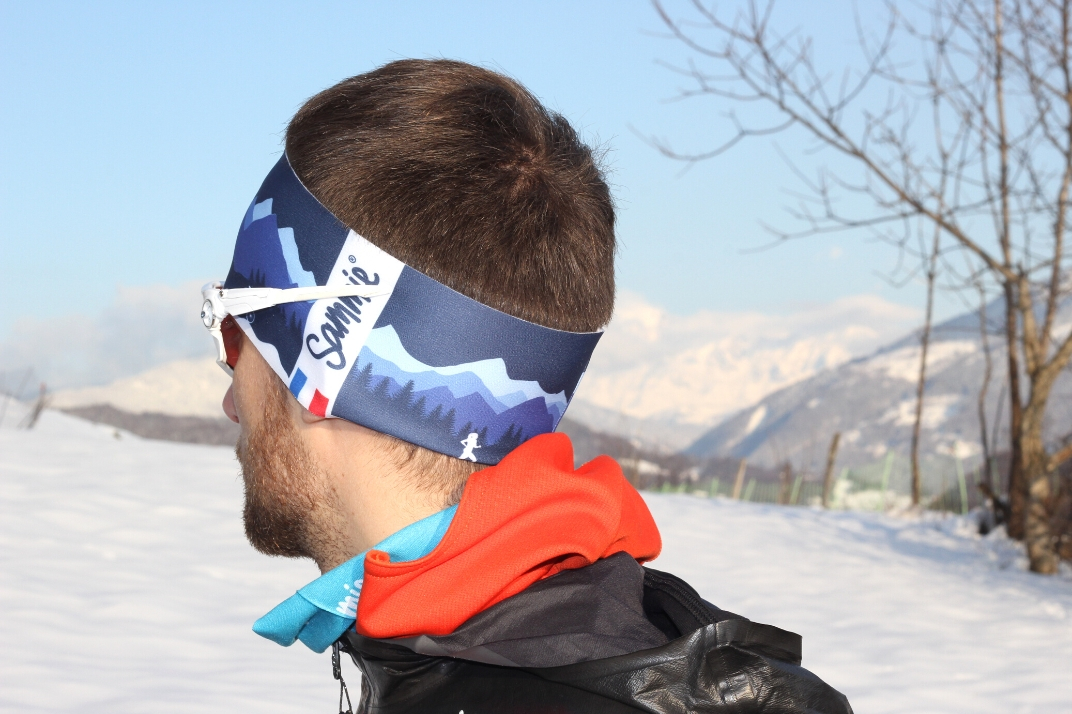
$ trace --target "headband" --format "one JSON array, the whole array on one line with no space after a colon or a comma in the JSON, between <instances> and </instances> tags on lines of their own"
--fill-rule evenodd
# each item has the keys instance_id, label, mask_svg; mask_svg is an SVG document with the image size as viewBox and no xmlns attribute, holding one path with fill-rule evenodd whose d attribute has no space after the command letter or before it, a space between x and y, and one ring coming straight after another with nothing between
<instances>
[{"instance_id":1,"label":"headband","mask_svg":"<svg viewBox=\"0 0 1072 714\"><path fill-rule=\"evenodd\" d=\"M536 435L553 431L562 417L602 333L574 333L548 328L508 315L457 292L401 262L344 225L308 191L295 174L285 154L267 176L241 223L225 288L286 288L324 286L377 286L384 294L367 298L351 296L282 304L235 317L237 323L303 407L320 416L341 418L434 451L483 464L496 464L517 445Z\"/></svg>"}]
</instances>

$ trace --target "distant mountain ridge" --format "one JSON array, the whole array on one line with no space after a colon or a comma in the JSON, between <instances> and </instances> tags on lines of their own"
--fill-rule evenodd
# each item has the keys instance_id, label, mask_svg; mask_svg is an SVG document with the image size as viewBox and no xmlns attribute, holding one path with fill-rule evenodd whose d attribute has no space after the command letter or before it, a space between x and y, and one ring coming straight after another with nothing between
<instances>
[{"instance_id":1,"label":"distant mountain ridge","mask_svg":"<svg viewBox=\"0 0 1072 714\"><path fill-rule=\"evenodd\" d=\"M918 330L869 355L820 373L772 393L709 430L685 450L697 458L723 457L746 458L759 464L774 465L789 460L803 468L820 469L833 433L842 433L838 463L845 466L876 461L888 451L908 454L915 411L920 349ZM964 313L934 327L929 354L920 451L925 454L943 454L975 463L982 454L977 402L986 366L978 313ZM1003 448L1008 431L1008 405L1004 385L1006 355L1000 330L1004 315L1003 303L996 301L987 306L992 373L986 401L989 437L998 434L998 448ZM1072 374L1064 373L1055 387L1048 410L1045 437L1053 443L1072 431ZM1067 323L1072 313L1066 307L1059 322Z\"/></svg>"},{"instance_id":2,"label":"distant mountain ridge","mask_svg":"<svg viewBox=\"0 0 1072 714\"><path fill-rule=\"evenodd\" d=\"M674 315L652 304L636 293L623 292L619 297L613 319L594 354L569 414L594 428L612 431L671 451L686 448L695 438L732 414L772 392L872 351L905 333L918 322L918 311L869 295L846 297L827 304L799 305L777 313L700 311L690 315Z\"/></svg>"},{"instance_id":3,"label":"distant mountain ridge","mask_svg":"<svg viewBox=\"0 0 1072 714\"><path fill-rule=\"evenodd\" d=\"M772 392L887 344L917 323L918 312L868 295L845 298L830 304L795 307L784 314L701 312L686 316L671 314L634 293L620 293L614 319L600 342L571 403L568 416L598 431L616 434L660 453L682 450L715 425ZM204 345L204 359L158 364L145 373L136 368L105 385L61 392L55 396L66 408L105 403L135 413L146 411L216 418L229 380L208 356L212 347L199 320L191 319L191 325L167 326L176 336L189 336L190 345ZM487 365L471 362L464 366L478 378L486 377L485 389L474 383L455 388L455 398L473 386L493 410L515 406L525 397L537 396L534 383L499 388ZM402 359L389 374L397 385L403 385L413 376L415 391L434 388L438 378L410 365ZM546 395L554 416L560 417L565 395ZM123 333L137 334L139 343L154 344L149 337L135 331L142 324L124 325ZM118 347L120 335L109 342L111 353L128 354ZM187 305L176 315L196 315L196 305ZM71 358L83 359L83 354L71 352ZM385 350L374 341L380 357Z\"/></svg>"},{"instance_id":4,"label":"distant mountain ridge","mask_svg":"<svg viewBox=\"0 0 1072 714\"><path fill-rule=\"evenodd\" d=\"M222 400L231 380L216 363L214 356L198 359L173 361L136 374L120 378L107 385L59 391L51 396L50 404L58 408L71 408L107 404L130 413L146 412L214 419L223 418Z\"/></svg>"}]
</instances>

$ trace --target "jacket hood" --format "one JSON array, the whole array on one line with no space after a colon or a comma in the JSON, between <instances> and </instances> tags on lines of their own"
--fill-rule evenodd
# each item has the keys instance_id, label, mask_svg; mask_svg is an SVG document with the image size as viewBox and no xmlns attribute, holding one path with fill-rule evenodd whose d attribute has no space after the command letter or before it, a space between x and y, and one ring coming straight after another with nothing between
<instances>
[{"instance_id":1,"label":"jacket hood","mask_svg":"<svg viewBox=\"0 0 1072 714\"><path fill-rule=\"evenodd\" d=\"M656 558L661 549L661 537L647 506L613 459L601 456L575 470L571 441L562 433L539 435L523 443L497 465L473 474L467 484L457 512L441 543L427 556L410 562L392 563L387 554L372 550L366 558L365 573L355 628L363 636L380 639L449 634L473 616L559 572L581 568L618 553L626 553L640 563Z\"/></svg>"}]
</instances>

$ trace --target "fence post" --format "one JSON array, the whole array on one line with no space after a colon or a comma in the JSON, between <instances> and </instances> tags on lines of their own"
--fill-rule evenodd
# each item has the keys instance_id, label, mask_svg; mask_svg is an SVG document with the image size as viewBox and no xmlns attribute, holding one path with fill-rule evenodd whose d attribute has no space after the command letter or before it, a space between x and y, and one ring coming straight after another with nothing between
<instances>
[{"instance_id":1,"label":"fence post","mask_svg":"<svg viewBox=\"0 0 1072 714\"><path fill-rule=\"evenodd\" d=\"M711 498L717 496L720 489L721 484L719 478L714 478L709 484L709 491L708 496Z\"/></svg>"},{"instance_id":2,"label":"fence post","mask_svg":"<svg viewBox=\"0 0 1072 714\"><path fill-rule=\"evenodd\" d=\"M839 444L840 432L835 432L831 441L829 449L823 483L822 504L823 508L829 508L830 496L831 496L833 471Z\"/></svg>"},{"instance_id":3,"label":"fence post","mask_svg":"<svg viewBox=\"0 0 1072 714\"><path fill-rule=\"evenodd\" d=\"M739 464L735 480L732 496L733 499L738 500L741 498L743 484L747 466L747 460L742 458Z\"/></svg>"},{"instance_id":4,"label":"fence post","mask_svg":"<svg viewBox=\"0 0 1072 714\"><path fill-rule=\"evenodd\" d=\"M790 462L786 461L779 478L779 489L777 501L779 505L788 505L791 493L792 473L792 467Z\"/></svg>"},{"instance_id":5,"label":"fence post","mask_svg":"<svg viewBox=\"0 0 1072 714\"><path fill-rule=\"evenodd\" d=\"M755 479L750 479L745 489L743 497L743 501L750 501L752 497L753 493L755 489L756 483Z\"/></svg>"}]
</instances>

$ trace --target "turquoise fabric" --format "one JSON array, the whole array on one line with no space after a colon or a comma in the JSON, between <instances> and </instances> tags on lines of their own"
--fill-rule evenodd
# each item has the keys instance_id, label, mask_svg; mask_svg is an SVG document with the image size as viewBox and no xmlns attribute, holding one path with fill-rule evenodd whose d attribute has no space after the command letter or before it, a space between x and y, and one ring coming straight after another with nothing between
<instances>
[{"instance_id":1,"label":"turquoise fabric","mask_svg":"<svg viewBox=\"0 0 1072 714\"><path fill-rule=\"evenodd\" d=\"M298 639L315 652L323 652L354 624L363 581L365 557L369 551L365 551L321 576L298 591L255 622L252 629L255 633L287 647ZM456 505L412 524L390 536L370 549L388 553L392 562L404 562L419 559L434 550L445 534L457 510Z\"/></svg>"}]
</instances>

